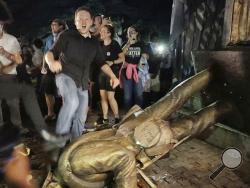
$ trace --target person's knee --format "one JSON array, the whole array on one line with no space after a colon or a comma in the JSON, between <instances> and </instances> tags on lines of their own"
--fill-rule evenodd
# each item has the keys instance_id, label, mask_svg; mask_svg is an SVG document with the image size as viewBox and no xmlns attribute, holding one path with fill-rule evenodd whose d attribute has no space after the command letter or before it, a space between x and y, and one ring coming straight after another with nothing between
<instances>
[{"instance_id":1,"label":"person's knee","mask_svg":"<svg viewBox=\"0 0 250 188\"><path fill-rule=\"evenodd\" d=\"M77 108L79 104L79 99L76 97L75 97L71 99L70 102L71 106L75 108Z\"/></svg>"},{"instance_id":2,"label":"person's knee","mask_svg":"<svg viewBox=\"0 0 250 188\"><path fill-rule=\"evenodd\" d=\"M130 101L132 98L132 93L128 92L124 92L124 100L126 101Z\"/></svg>"},{"instance_id":3,"label":"person's knee","mask_svg":"<svg viewBox=\"0 0 250 188\"><path fill-rule=\"evenodd\" d=\"M62 96L63 100L63 105L66 105L72 108L77 109L77 108L79 105L79 100L78 96L76 92L73 91L75 90L73 90L68 89L64 91Z\"/></svg>"},{"instance_id":4,"label":"person's knee","mask_svg":"<svg viewBox=\"0 0 250 188\"><path fill-rule=\"evenodd\" d=\"M84 126L85 123L87 118L87 114L83 114L79 115L81 114L77 114L74 116L73 123L73 124L77 124L80 123L80 125Z\"/></svg>"},{"instance_id":5,"label":"person's knee","mask_svg":"<svg viewBox=\"0 0 250 188\"><path fill-rule=\"evenodd\" d=\"M143 96L143 89L141 88L135 88L134 92L136 97L138 97L138 98Z\"/></svg>"},{"instance_id":6,"label":"person's knee","mask_svg":"<svg viewBox=\"0 0 250 188\"><path fill-rule=\"evenodd\" d=\"M22 91L22 95L25 99L25 97L28 98L36 98L36 96L34 88L31 86L26 84L22 84L22 88L21 93Z\"/></svg>"},{"instance_id":7,"label":"person's knee","mask_svg":"<svg viewBox=\"0 0 250 188\"><path fill-rule=\"evenodd\" d=\"M108 94L108 100L109 102L113 102L115 99L114 94Z\"/></svg>"},{"instance_id":8,"label":"person's knee","mask_svg":"<svg viewBox=\"0 0 250 188\"><path fill-rule=\"evenodd\" d=\"M58 89L60 94L64 97L67 96L71 97L72 95L76 95L77 89L77 88L73 79L63 74L59 74L58 76L57 74L56 81L56 85Z\"/></svg>"},{"instance_id":9,"label":"person's knee","mask_svg":"<svg viewBox=\"0 0 250 188\"><path fill-rule=\"evenodd\" d=\"M106 94L102 93L99 95L101 96L101 100L104 101L108 101L108 96Z\"/></svg>"},{"instance_id":10,"label":"person's knee","mask_svg":"<svg viewBox=\"0 0 250 188\"><path fill-rule=\"evenodd\" d=\"M63 99L63 105L68 106L66 107L75 111L78 107L79 105L79 100L77 96L73 97L68 98L68 97Z\"/></svg>"}]
</instances>

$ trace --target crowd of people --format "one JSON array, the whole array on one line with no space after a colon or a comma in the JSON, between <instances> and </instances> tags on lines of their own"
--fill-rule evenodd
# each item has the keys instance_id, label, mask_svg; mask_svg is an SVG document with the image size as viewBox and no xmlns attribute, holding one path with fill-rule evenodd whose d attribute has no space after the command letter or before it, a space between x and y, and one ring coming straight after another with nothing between
<instances>
[{"instance_id":1,"label":"crowd of people","mask_svg":"<svg viewBox=\"0 0 250 188\"><path fill-rule=\"evenodd\" d=\"M98 107L100 117L96 123L107 125L109 122L108 118L109 106L111 109L117 124L120 120L119 109L129 110L135 104L145 107L153 103L165 94L171 88L173 70L167 52L161 53L158 51L159 35L155 32L150 35L150 42L147 43L141 39L139 29L135 24L126 29L126 35L127 41L122 41L118 38L110 18L107 18L102 15L93 15L90 13L89 23L77 18L77 13L75 19L76 29L68 28L66 22L58 18L51 20L51 33L43 40L38 38L32 41L30 45L18 41L14 36L17 47L13 47L8 52L13 53L15 49L19 53L22 63L15 64L8 68L10 72L1 73L1 78L12 76L22 82L33 85L36 90L36 94L44 96L45 102L41 106L46 106L46 110L43 110L45 121L53 121L57 119L57 127L64 122L70 122L67 127L71 129L71 122L81 122L81 132L85 130L84 127L88 109ZM98 47L101 55L95 54L99 58L104 60L92 59L83 66L83 62L91 56L90 52L84 54L85 48L94 52L91 45L86 42L87 48L79 42L81 38L77 42L77 49L72 41L72 46L68 48L69 42L64 37L69 33L74 32L79 33L77 26L86 28L86 38L91 38L91 41L96 41ZM10 120L13 125L21 127L21 120L19 103L19 99L4 100L10 110ZM77 89L79 88L86 93L86 97L82 100L79 96L84 94L77 94L79 101L75 101L76 105L72 107L67 106L67 97L70 97L70 105L72 105L73 91L62 85L66 83L64 79L65 75L74 81ZM111 69L115 77L120 80L119 87L113 88L110 84L110 78L100 68L102 63ZM56 99L62 97L63 105L58 115L55 111ZM81 108L80 119L75 119L75 111L79 110L78 107ZM3 124L3 120L2 113L0 113L0 124ZM54 63L49 63L52 57ZM70 93L65 95L65 89ZM63 134L65 131L60 132L58 129L58 133ZM10 35L3 31L4 35ZM0 42L4 42L3 37Z\"/></svg>"},{"instance_id":2,"label":"crowd of people","mask_svg":"<svg viewBox=\"0 0 250 188\"><path fill-rule=\"evenodd\" d=\"M22 124L20 102L21 102L39 134L47 141L55 144L59 147L64 147L69 137L73 140L87 131L86 119L89 111L100 104L99 112L100 117L95 123L100 126L110 126L109 115L109 106L113 112L114 124L120 123L121 115L121 109L127 112L132 106L136 104L143 108L153 103L168 92L172 83L173 70L167 52L158 52L159 37L157 33L151 33L150 42L146 43L141 37L139 28L134 24L126 29L126 41L122 41L117 34L110 18L99 15L94 15L88 7L82 6L77 9L74 16L75 28L68 28L66 22L58 18L51 20L51 34L44 40L37 38L29 44L22 44L15 36L8 34L5 28L6 22L0 22L0 97L2 105L0 113L0 127L9 126L19 127L21 132L25 131ZM46 122L56 121L55 133L48 131ZM11 124L5 122L5 105L9 110ZM62 100L58 113L54 110L57 99ZM46 102L39 105L37 98L44 98ZM47 106L43 117L40 106Z\"/></svg>"}]
</instances>

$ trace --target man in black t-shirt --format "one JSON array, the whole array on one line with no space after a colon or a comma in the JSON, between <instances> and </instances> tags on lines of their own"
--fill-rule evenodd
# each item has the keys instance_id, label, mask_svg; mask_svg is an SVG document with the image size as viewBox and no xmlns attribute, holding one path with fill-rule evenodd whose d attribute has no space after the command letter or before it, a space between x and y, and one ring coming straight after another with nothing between
<instances>
[{"instance_id":1,"label":"man in black t-shirt","mask_svg":"<svg viewBox=\"0 0 250 188\"><path fill-rule=\"evenodd\" d=\"M87 115L88 101L88 90L89 71L90 67L93 62L97 63L101 68L101 70L107 74L111 78L110 83L114 89L119 83L119 81L110 68L105 62L105 58L98 40L91 38L89 30L93 23L91 10L87 7L79 7L75 13L75 20L76 30L68 30L61 34L54 46L45 56L46 61L48 64L51 71L57 73L56 78L56 84L63 99L63 105L59 113L56 128L56 134L65 134L71 131L73 139L80 136L84 130L84 126Z\"/></svg>"}]
</instances>

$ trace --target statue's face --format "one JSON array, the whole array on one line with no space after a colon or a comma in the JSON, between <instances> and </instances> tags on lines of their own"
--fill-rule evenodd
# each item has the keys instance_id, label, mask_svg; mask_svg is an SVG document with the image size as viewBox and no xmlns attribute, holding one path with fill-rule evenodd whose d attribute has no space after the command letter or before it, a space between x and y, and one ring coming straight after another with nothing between
<instances>
[{"instance_id":1,"label":"statue's face","mask_svg":"<svg viewBox=\"0 0 250 188\"><path fill-rule=\"evenodd\" d=\"M141 146L144 148L149 148L165 144L170 144L173 138L173 134L167 121L159 120L150 120L152 121L147 121L143 123L135 128L134 137L136 144Z\"/></svg>"},{"instance_id":2,"label":"statue's face","mask_svg":"<svg viewBox=\"0 0 250 188\"><path fill-rule=\"evenodd\" d=\"M149 148L155 145L159 142L161 135L161 131L160 126L159 126L157 121L153 120L149 121L144 122L135 128L134 134L134 138L136 142L137 145L139 145L144 148Z\"/></svg>"},{"instance_id":3,"label":"statue's face","mask_svg":"<svg viewBox=\"0 0 250 188\"><path fill-rule=\"evenodd\" d=\"M148 156L152 156L161 155L169 151L173 146L175 140L173 140L174 136L173 135L172 130L171 130L168 122L159 120L159 123L157 123L160 129L160 137L157 143L151 147L149 148L145 148L145 152Z\"/></svg>"}]
</instances>

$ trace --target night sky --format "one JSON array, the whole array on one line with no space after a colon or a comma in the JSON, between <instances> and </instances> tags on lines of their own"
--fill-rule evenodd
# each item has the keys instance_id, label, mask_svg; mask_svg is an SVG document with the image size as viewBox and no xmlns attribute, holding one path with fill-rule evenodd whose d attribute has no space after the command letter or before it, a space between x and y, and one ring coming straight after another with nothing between
<instances>
[{"instance_id":1,"label":"night sky","mask_svg":"<svg viewBox=\"0 0 250 188\"><path fill-rule=\"evenodd\" d=\"M126 24L131 24L140 21L144 27L151 27L159 31L163 36L168 36L169 32L170 20L172 4L172 0L9 0L6 1L12 12L14 17L14 21L9 28L9 32L17 36L23 35L28 36L35 36L40 35L49 31L49 24L52 19L57 17L62 18L68 20L68 22L72 22L72 18L73 13L77 7L88 4L92 6L96 9L96 12L100 12L113 17L121 16L125 18Z\"/></svg>"}]
</instances>

